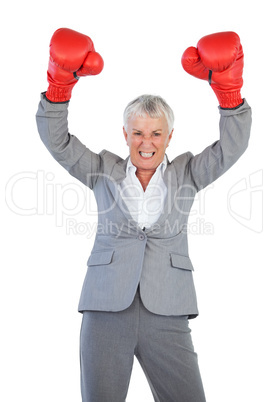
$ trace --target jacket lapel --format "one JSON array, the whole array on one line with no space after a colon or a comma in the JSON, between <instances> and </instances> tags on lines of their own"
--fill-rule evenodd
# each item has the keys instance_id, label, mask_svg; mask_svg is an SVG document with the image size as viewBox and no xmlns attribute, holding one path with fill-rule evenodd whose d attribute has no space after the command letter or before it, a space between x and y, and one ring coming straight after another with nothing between
<instances>
[{"instance_id":1,"label":"jacket lapel","mask_svg":"<svg viewBox=\"0 0 268 402\"><path fill-rule=\"evenodd\" d=\"M112 179L118 184L119 184L125 179L126 175L126 169L129 158L129 155L125 160L121 160L115 164L113 169L111 172Z\"/></svg>"},{"instance_id":2,"label":"jacket lapel","mask_svg":"<svg viewBox=\"0 0 268 402\"><path fill-rule=\"evenodd\" d=\"M128 225L131 221L131 226L136 229L140 229L137 223L134 222L132 217L126 204L122 198L120 197L119 186L122 181L126 178L126 172L127 164L129 159L129 155L125 160L122 160L115 164L113 169L111 172L111 180L108 180L108 186L113 196L116 201L117 205L121 210L125 216L128 222Z\"/></svg>"},{"instance_id":3,"label":"jacket lapel","mask_svg":"<svg viewBox=\"0 0 268 402\"><path fill-rule=\"evenodd\" d=\"M108 180L108 185L112 193L114 198L117 202L117 204L121 209L126 217L128 221L133 221L133 219L127 207L127 206L119 195L119 189L118 187L123 180L125 179L126 175L126 169L129 157L129 156L124 160L122 160L115 164L113 169L111 172L111 180ZM177 189L178 188L176 171L173 164L167 160L167 166L164 175L164 181L167 188L167 195L164 203L164 207L162 213L156 223L156 224L160 225L164 223L172 209L176 195ZM146 232L149 232L154 229L150 229Z\"/></svg>"},{"instance_id":4,"label":"jacket lapel","mask_svg":"<svg viewBox=\"0 0 268 402\"><path fill-rule=\"evenodd\" d=\"M164 182L167 188L167 194L164 202L164 206L161 214L159 218L155 224L161 226L165 223L168 218L168 217L172 210L177 192L178 187L176 170L175 169L174 165L168 161L167 166L167 167L164 174ZM152 228L147 231L148 232L152 231L154 226L153 224Z\"/></svg>"}]
</instances>

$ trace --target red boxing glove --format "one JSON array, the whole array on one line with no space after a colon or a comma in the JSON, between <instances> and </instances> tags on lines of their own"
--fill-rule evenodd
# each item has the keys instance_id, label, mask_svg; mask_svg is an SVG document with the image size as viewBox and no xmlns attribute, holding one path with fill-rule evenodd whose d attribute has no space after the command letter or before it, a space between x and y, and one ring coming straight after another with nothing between
<instances>
[{"instance_id":1,"label":"red boxing glove","mask_svg":"<svg viewBox=\"0 0 268 402\"><path fill-rule=\"evenodd\" d=\"M202 37L196 47L190 47L184 51L182 58L182 65L185 71L196 77L204 80L208 80L218 99L219 103L222 108L234 108L243 103L240 92L243 84L242 72L243 74L244 56L243 51L239 36L233 32L220 32Z\"/></svg>"},{"instance_id":2,"label":"red boxing glove","mask_svg":"<svg viewBox=\"0 0 268 402\"><path fill-rule=\"evenodd\" d=\"M55 31L51 39L50 46L50 56L47 77L49 84L49 86L45 96L52 102L67 102L71 97L72 90L74 86L78 81L79 77L83 76L99 74L103 68L103 59L95 50L92 40L87 36L67 28L62 28Z\"/></svg>"}]
</instances>

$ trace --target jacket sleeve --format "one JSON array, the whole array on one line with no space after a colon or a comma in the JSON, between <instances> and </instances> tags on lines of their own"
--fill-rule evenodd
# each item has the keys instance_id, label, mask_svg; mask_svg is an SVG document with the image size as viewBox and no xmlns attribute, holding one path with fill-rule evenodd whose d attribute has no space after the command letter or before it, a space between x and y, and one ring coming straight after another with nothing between
<instances>
[{"instance_id":1,"label":"jacket sleeve","mask_svg":"<svg viewBox=\"0 0 268 402\"><path fill-rule=\"evenodd\" d=\"M73 135L69 134L68 127L68 107L69 103L52 103L47 100L44 94L41 94L41 98L36 115L36 120L39 133L41 139L44 144L56 161L62 166L73 176L92 189L102 168L102 159L100 155L92 152Z\"/></svg>"},{"instance_id":2,"label":"jacket sleeve","mask_svg":"<svg viewBox=\"0 0 268 402\"><path fill-rule=\"evenodd\" d=\"M205 187L214 181L227 171L241 156L247 148L250 134L252 118L251 115L251 109L245 99L243 105L236 109L223 109L219 107L220 115L221 115L219 124L220 130L220 139L205 149L199 154L190 158L188 167L189 171L198 191Z\"/></svg>"}]
</instances>

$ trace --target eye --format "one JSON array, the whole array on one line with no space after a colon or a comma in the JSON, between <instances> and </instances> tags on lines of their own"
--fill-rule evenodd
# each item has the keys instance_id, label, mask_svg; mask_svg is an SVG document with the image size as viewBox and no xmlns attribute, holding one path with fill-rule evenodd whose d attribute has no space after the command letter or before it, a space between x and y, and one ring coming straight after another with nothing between
<instances>
[{"instance_id":1,"label":"eye","mask_svg":"<svg viewBox=\"0 0 268 402\"><path fill-rule=\"evenodd\" d=\"M161 133L157 132L156 132L152 134L156 137L162 136L161 135Z\"/></svg>"},{"instance_id":2,"label":"eye","mask_svg":"<svg viewBox=\"0 0 268 402\"><path fill-rule=\"evenodd\" d=\"M140 136L141 134L141 132L134 132L132 133L136 136Z\"/></svg>"}]
</instances>

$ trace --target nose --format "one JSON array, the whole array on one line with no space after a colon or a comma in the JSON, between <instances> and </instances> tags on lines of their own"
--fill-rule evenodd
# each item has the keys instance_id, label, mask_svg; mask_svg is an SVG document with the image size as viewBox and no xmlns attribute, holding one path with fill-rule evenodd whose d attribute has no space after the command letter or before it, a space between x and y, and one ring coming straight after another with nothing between
<instances>
[{"instance_id":1,"label":"nose","mask_svg":"<svg viewBox=\"0 0 268 402\"><path fill-rule=\"evenodd\" d=\"M143 146L147 148L149 148L150 147L152 143L152 139L151 136L143 136L142 143Z\"/></svg>"}]
</instances>

